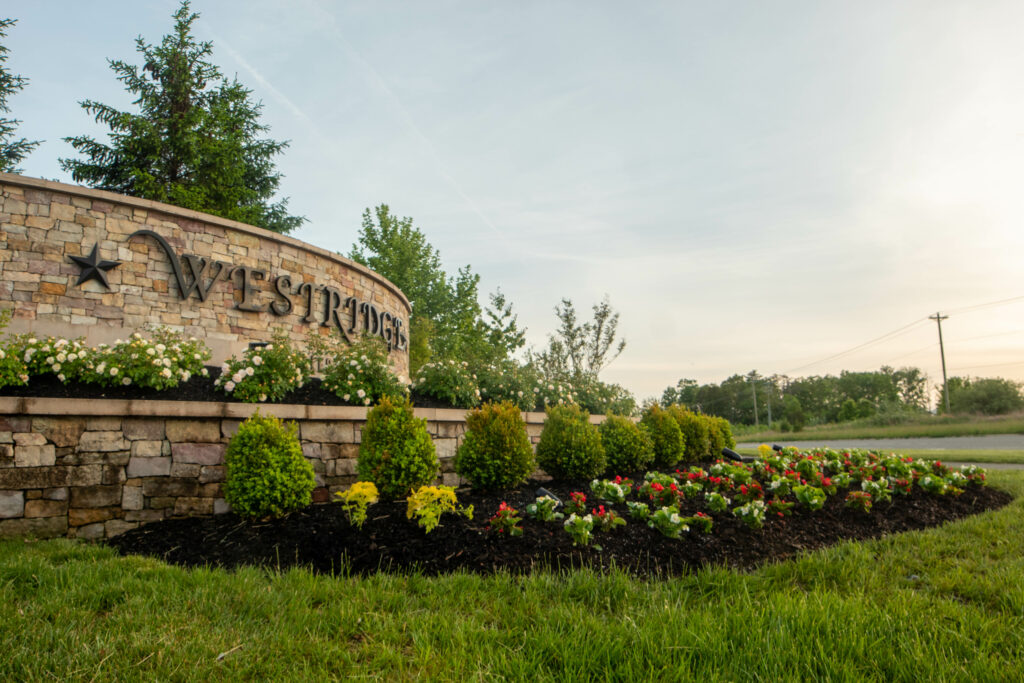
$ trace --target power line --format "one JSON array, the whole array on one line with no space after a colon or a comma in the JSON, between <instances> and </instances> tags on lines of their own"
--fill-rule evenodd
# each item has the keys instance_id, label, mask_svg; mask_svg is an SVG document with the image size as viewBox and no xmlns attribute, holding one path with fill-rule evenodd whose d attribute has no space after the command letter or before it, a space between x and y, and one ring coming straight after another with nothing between
<instances>
[{"instance_id":1,"label":"power line","mask_svg":"<svg viewBox=\"0 0 1024 683\"><path fill-rule=\"evenodd\" d=\"M927 321L929 318L923 318L915 321L881 336L841 352L820 360L809 363L787 371L782 374L788 374L844 356L867 347L896 337L906 333L917 326Z\"/></svg>"},{"instance_id":2,"label":"power line","mask_svg":"<svg viewBox=\"0 0 1024 683\"><path fill-rule=\"evenodd\" d=\"M1010 298L964 307L953 309L947 311L948 314L958 314L1000 305L1013 302L1015 301L1024 300L1024 296L1018 296Z\"/></svg>"}]
</instances>

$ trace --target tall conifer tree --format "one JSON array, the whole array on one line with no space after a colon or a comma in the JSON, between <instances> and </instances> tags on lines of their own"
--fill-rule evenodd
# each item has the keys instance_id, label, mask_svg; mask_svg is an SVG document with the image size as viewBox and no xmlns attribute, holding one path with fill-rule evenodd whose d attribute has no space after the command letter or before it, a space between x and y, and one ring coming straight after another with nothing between
<instances>
[{"instance_id":1,"label":"tall conifer tree","mask_svg":"<svg viewBox=\"0 0 1024 683\"><path fill-rule=\"evenodd\" d=\"M18 173L21 169L17 168L17 164L38 145L39 141L29 141L24 138L13 139L17 126L21 121L17 119L10 119L0 115L0 171ZM9 50L0 42L0 114L11 113L7 98L23 89L27 83L27 79L19 75L12 74L5 64ZM0 41L6 37L6 29L17 22L11 19L1 19L0 24Z\"/></svg>"},{"instance_id":2,"label":"tall conifer tree","mask_svg":"<svg viewBox=\"0 0 1024 683\"><path fill-rule=\"evenodd\" d=\"M139 113L124 112L92 100L81 102L83 108L111 129L109 145L87 136L65 138L85 159L61 159L61 166L72 174L73 180L101 189L173 204L285 233L299 226L306 219L287 213L287 200L270 203L282 176L274 170L273 160L289 143L260 137L269 129L258 122L262 105L249 99L252 92L235 79L228 81L211 61L212 42L197 42L190 31L199 15L191 12L188 0L184 0L174 16L174 30L156 47L137 37L137 50L145 59L141 68L119 60L108 60L111 68L129 91L135 94Z\"/></svg>"}]
</instances>

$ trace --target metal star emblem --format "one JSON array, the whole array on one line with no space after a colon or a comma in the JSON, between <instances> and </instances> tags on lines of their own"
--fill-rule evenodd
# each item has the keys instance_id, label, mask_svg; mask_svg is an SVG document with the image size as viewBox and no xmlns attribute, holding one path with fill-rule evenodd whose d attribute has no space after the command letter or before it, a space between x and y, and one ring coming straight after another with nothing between
<instances>
[{"instance_id":1,"label":"metal star emblem","mask_svg":"<svg viewBox=\"0 0 1024 683\"><path fill-rule=\"evenodd\" d=\"M85 257L70 255L68 257L81 267L82 271L77 282L79 286L88 281L94 279L102 283L105 288L110 289L106 272L120 265L121 261L114 261L100 260L98 252L98 244L95 244L89 256Z\"/></svg>"}]
</instances>

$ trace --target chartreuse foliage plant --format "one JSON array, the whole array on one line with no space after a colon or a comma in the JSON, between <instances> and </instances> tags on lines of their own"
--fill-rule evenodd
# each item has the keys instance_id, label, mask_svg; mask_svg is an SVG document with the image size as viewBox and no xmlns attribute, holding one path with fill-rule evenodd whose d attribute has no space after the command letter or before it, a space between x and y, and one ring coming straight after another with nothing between
<instances>
[{"instance_id":1,"label":"chartreuse foliage plant","mask_svg":"<svg viewBox=\"0 0 1024 683\"><path fill-rule=\"evenodd\" d=\"M348 490L336 493L335 497L339 500L348 517L350 523L357 528L361 529L367 518L368 506L379 501L379 493L373 482L355 482Z\"/></svg>"},{"instance_id":2,"label":"chartreuse foliage plant","mask_svg":"<svg viewBox=\"0 0 1024 683\"><path fill-rule=\"evenodd\" d=\"M280 516L309 505L315 481L312 465L304 458L297 434L297 423L282 424L275 416L260 416L258 411L239 426L237 433L231 438L225 454L226 478L223 487L225 498L232 510L241 516L257 518Z\"/></svg>"},{"instance_id":3,"label":"chartreuse foliage plant","mask_svg":"<svg viewBox=\"0 0 1024 683\"><path fill-rule=\"evenodd\" d=\"M677 404L668 407L666 410L678 424L684 439L684 459L689 462L695 462L712 456L709 426L709 419L688 410L683 406ZM716 456L721 454L716 452Z\"/></svg>"},{"instance_id":4,"label":"chartreuse foliage plant","mask_svg":"<svg viewBox=\"0 0 1024 683\"><path fill-rule=\"evenodd\" d=\"M520 409L511 402L498 403L486 403L481 408L468 412L466 416L467 430L457 451L454 462L455 471L468 480L474 488L494 490L513 487L526 480L535 468L534 454Z\"/></svg>"},{"instance_id":5,"label":"chartreuse foliage plant","mask_svg":"<svg viewBox=\"0 0 1024 683\"><path fill-rule=\"evenodd\" d=\"M650 465L654 458L654 446L646 429L627 417L616 415L610 415L599 425L599 431L606 455L608 472L612 474L639 471Z\"/></svg>"},{"instance_id":6,"label":"chartreuse foliage plant","mask_svg":"<svg viewBox=\"0 0 1024 683\"><path fill-rule=\"evenodd\" d=\"M399 499L405 497L413 490L430 483L436 478L439 466L434 444L426 428L426 420L415 418L412 406L407 399L402 402L393 402L389 397L383 397L378 404L368 412L366 422L363 428L357 463L357 469L360 479L373 482L377 487L381 496L387 499Z\"/></svg>"},{"instance_id":7,"label":"chartreuse foliage plant","mask_svg":"<svg viewBox=\"0 0 1024 683\"><path fill-rule=\"evenodd\" d=\"M441 516L445 513L458 513L469 519L473 519L473 506L459 507L454 487L441 485L439 486L421 486L411 495L407 499L407 519L416 519L419 526L429 533L439 525Z\"/></svg>"},{"instance_id":8,"label":"chartreuse foliage plant","mask_svg":"<svg viewBox=\"0 0 1024 683\"><path fill-rule=\"evenodd\" d=\"M221 366L221 373L214 385L237 399L250 403L281 400L288 393L301 387L310 374L311 370L309 359L303 352L293 348L288 337L282 333L274 333L272 342L264 346L247 349L240 359L233 356Z\"/></svg>"},{"instance_id":9,"label":"chartreuse foliage plant","mask_svg":"<svg viewBox=\"0 0 1024 683\"><path fill-rule=\"evenodd\" d=\"M666 468L675 466L684 456L685 441L678 423L666 410L655 404L645 410L640 423L647 431L652 442L654 455L653 464L658 467Z\"/></svg>"},{"instance_id":10,"label":"chartreuse foliage plant","mask_svg":"<svg viewBox=\"0 0 1024 683\"><path fill-rule=\"evenodd\" d=\"M541 468L552 477L560 479L593 478L605 470L606 462L605 453L597 428L589 422L589 414L575 404L548 407L547 416L537 447L537 461Z\"/></svg>"}]
</instances>

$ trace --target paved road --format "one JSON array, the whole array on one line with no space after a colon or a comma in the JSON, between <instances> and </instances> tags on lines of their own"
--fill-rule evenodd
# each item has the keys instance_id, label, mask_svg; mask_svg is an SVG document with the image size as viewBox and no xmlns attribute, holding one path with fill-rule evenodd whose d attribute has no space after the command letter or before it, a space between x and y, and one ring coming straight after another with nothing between
<instances>
[{"instance_id":1,"label":"paved road","mask_svg":"<svg viewBox=\"0 0 1024 683\"><path fill-rule=\"evenodd\" d=\"M776 442L784 446L811 447L826 445L833 448L855 448L900 450L913 449L980 450L1024 450L1024 434L1004 434L1002 435L987 435L933 438L929 437L889 439L866 439L846 440L784 441ZM737 448L755 448L760 444L748 442L738 444Z\"/></svg>"}]
</instances>

